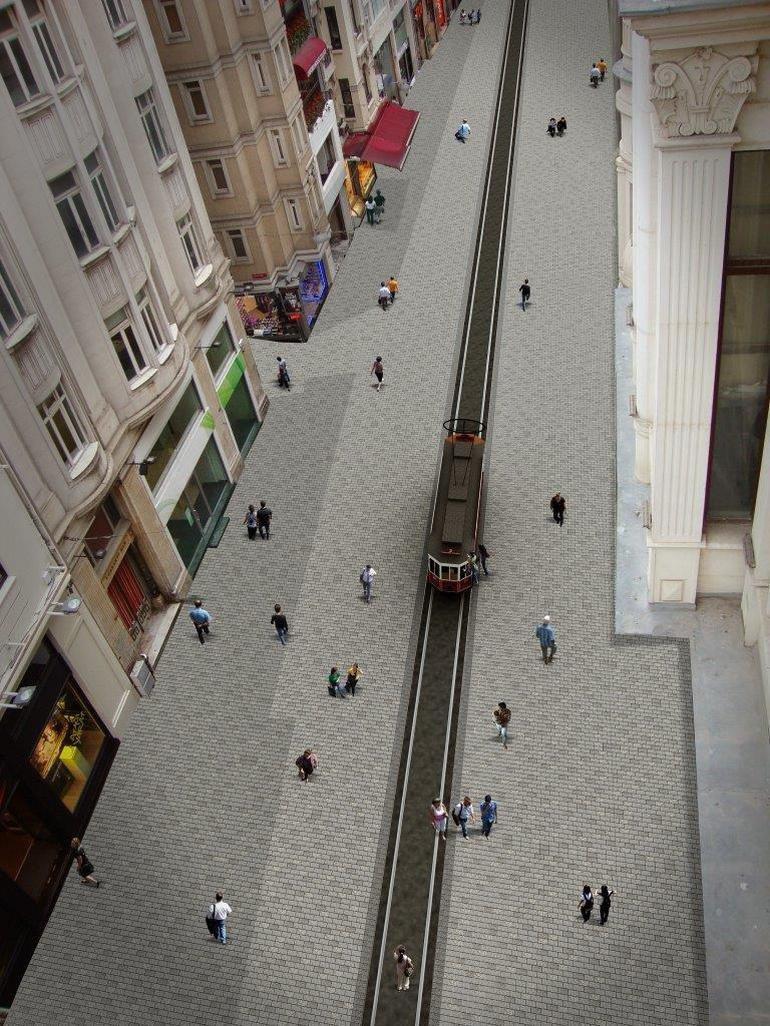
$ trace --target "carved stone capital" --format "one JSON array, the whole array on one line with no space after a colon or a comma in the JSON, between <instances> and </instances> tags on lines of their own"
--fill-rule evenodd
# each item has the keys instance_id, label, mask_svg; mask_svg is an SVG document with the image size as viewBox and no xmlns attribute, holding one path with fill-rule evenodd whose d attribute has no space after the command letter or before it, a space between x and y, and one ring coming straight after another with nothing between
<instances>
[{"instance_id":1,"label":"carved stone capital","mask_svg":"<svg viewBox=\"0 0 770 1026\"><path fill-rule=\"evenodd\" d=\"M710 47L704 47L696 50L678 62L668 61L653 65L650 97L661 125L663 135L668 138L681 136L727 134L733 131L738 115L745 101L756 88L757 55L729 57Z\"/></svg>"}]
</instances>

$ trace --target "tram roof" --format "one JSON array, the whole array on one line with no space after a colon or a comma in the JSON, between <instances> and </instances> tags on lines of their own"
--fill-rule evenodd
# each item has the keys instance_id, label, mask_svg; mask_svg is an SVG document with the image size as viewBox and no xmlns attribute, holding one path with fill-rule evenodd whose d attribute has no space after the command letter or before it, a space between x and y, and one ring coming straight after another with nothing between
<instances>
[{"instance_id":1,"label":"tram roof","mask_svg":"<svg viewBox=\"0 0 770 1026\"><path fill-rule=\"evenodd\" d=\"M429 551L434 558L445 563L462 562L474 546L476 521L483 460L484 440L481 436L450 435L445 440L439 479L436 509L429 542ZM460 552L450 554L441 551L447 545L460 546Z\"/></svg>"}]
</instances>

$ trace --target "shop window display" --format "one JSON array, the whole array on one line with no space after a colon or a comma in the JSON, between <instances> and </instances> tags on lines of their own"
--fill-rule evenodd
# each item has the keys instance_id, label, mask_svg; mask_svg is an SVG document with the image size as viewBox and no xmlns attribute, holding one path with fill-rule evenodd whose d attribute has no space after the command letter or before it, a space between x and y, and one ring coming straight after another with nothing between
<instances>
[{"instance_id":1,"label":"shop window display","mask_svg":"<svg viewBox=\"0 0 770 1026\"><path fill-rule=\"evenodd\" d=\"M36 813L20 787L13 789L4 783L0 785L0 870L36 901L43 894L68 851L68 847L50 831Z\"/></svg>"}]
</instances>

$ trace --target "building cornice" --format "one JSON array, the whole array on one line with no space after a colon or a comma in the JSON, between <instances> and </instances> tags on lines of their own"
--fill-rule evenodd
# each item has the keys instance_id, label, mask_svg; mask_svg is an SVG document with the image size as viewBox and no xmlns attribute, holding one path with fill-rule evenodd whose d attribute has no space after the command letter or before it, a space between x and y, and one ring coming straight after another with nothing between
<instances>
[{"instance_id":1,"label":"building cornice","mask_svg":"<svg viewBox=\"0 0 770 1026\"><path fill-rule=\"evenodd\" d=\"M632 16L628 18L634 31L650 40L651 48L659 50L671 50L701 46L714 46L745 43L755 43L770 36L770 3L765 3L760 6L750 7L737 7L681 12L668 14L658 13Z\"/></svg>"}]
</instances>

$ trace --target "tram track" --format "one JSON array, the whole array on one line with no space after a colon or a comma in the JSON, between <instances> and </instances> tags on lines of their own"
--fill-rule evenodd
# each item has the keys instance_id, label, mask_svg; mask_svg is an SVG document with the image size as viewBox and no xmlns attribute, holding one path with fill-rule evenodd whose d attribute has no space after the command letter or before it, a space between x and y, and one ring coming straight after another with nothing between
<instances>
[{"instance_id":1,"label":"tram track","mask_svg":"<svg viewBox=\"0 0 770 1026\"><path fill-rule=\"evenodd\" d=\"M439 795L448 802L453 773L471 592L456 595L436 591L426 585L388 844L363 1017L364 1026L399 1026L412 1021L427 1026L430 1014L445 846L429 828L428 811L432 799ZM507 34L500 75L493 130L488 159L452 405L453 416L482 421L489 407L499 315L521 72L529 0L511 0ZM393 985L393 949L402 942L416 961L417 973L408 992L398 993Z\"/></svg>"}]
</instances>

